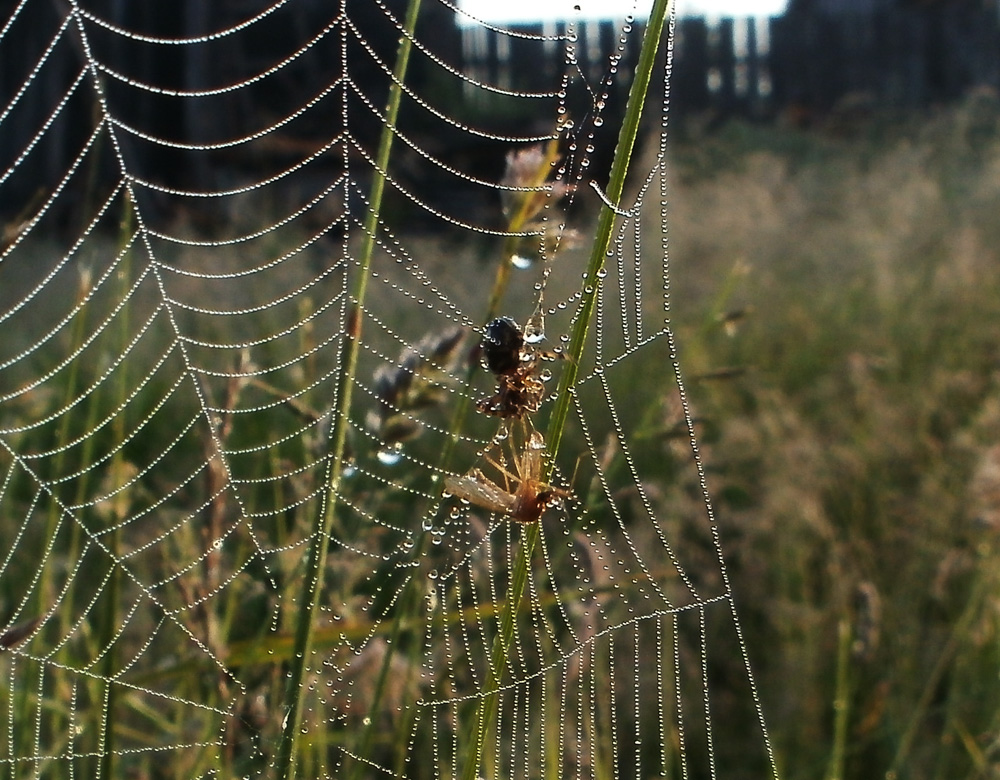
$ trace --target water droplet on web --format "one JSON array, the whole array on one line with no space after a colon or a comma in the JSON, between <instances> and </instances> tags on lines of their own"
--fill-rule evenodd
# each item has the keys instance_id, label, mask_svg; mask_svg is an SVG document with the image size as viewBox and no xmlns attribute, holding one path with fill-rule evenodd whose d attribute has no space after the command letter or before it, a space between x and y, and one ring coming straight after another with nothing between
<instances>
[{"instance_id":1,"label":"water droplet on web","mask_svg":"<svg viewBox=\"0 0 1000 780\"><path fill-rule=\"evenodd\" d=\"M539 373L539 377L540 381L545 382L550 381L553 375L550 369L546 368Z\"/></svg>"},{"instance_id":2,"label":"water droplet on web","mask_svg":"<svg viewBox=\"0 0 1000 780\"><path fill-rule=\"evenodd\" d=\"M525 324L523 331L523 337L525 342L531 344L535 344L539 343L545 339L544 324L542 317L536 313Z\"/></svg>"},{"instance_id":3,"label":"water droplet on web","mask_svg":"<svg viewBox=\"0 0 1000 780\"><path fill-rule=\"evenodd\" d=\"M606 277L608 272L606 268L602 267L596 272L597 277L602 279Z\"/></svg>"},{"instance_id":4,"label":"water droplet on web","mask_svg":"<svg viewBox=\"0 0 1000 780\"><path fill-rule=\"evenodd\" d=\"M390 447L380 449L376 456L379 462L387 466L392 466L397 464L402 458L402 445L398 443Z\"/></svg>"},{"instance_id":5,"label":"water droplet on web","mask_svg":"<svg viewBox=\"0 0 1000 780\"><path fill-rule=\"evenodd\" d=\"M515 254L511 256L511 262L514 267L520 270L525 270L530 268L534 263L534 259L524 256Z\"/></svg>"},{"instance_id":6,"label":"water droplet on web","mask_svg":"<svg viewBox=\"0 0 1000 780\"><path fill-rule=\"evenodd\" d=\"M506 427L502 427L493 435L493 441L497 443L502 442L508 438L508 431Z\"/></svg>"},{"instance_id":7,"label":"water droplet on web","mask_svg":"<svg viewBox=\"0 0 1000 780\"><path fill-rule=\"evenodd\" d=\"M601 127L604 123L604 119L600 116L596 116L593 121L593 125L596 127Z\"/></svg>"},{"instance_id":8,"label":"water droplet on web","mask_svg":"<svg viewBox=\"0 0 1000 780\"><path fill-rule=\"evenodd\" d=\"M427 517L423 519L421 523L421 527L424 532L430 532L434 527L432 518Z\"/></svg>"}]
</instances>

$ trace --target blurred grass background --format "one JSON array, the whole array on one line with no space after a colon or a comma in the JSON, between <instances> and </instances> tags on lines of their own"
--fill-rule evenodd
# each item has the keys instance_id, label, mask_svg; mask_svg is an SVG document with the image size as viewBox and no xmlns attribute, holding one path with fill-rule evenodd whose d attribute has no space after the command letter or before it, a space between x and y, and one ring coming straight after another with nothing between
<instances>
[{"instance_id":1,"label":"blurred grass background","mask_svg":"<svg viewBox=\"0 0 1000 780\"><path fill-rule=\"evenodd\" d=\"M782 776L788 780L883 777L940 779L1000 777L1000 345L1000 101L979 92L962 104L915 119L873 115L810 130L731 123L709 133L691 126L671 129L669 221L672 319L742 622ZM669 369L666 339L659 339L608 373L647 493L693 564L704 554L703 572L715 570L698 486ZM261 666L260 674L240 673L268 693L240 715L244 723L273 721L281 678L273 663L288 651L280 634L260 646L270 594L263 575L248 568L247 584L230 586L216 613L199 616L219 658L229 652L218 641L236 641L235 663ZM743 727L747 701L728 694L728 681L740 678L742 661L736 651L714 660L712 708L720 777L760 777L758 733ZM460 274L440 274L433 264L454 264L455 246L426 235L406 242L411 252L463 307L477 285ZM214 689L203 665L181 658L169 670L178 698L224 700L227 691ZM245 477L263 479L310 459L301 436L274 450L269 460L247 458ZM38 419L85 379L74 375L23 397L25 419ZM405 493L387 499L375 477L354 482L354 496L382 495L379 511L411 512ZM309 512L292 508L272 530L258 529L269 545L282 546ZM276 483L264 505L282 506L311 487L305 475ZM195 561L200 541L187 538L185 512L175 508L177 555ZM286 388L306 386L325 369L321 358L289 369ZM406 332L391 305L398 294L374 290L371 304L397 332ZM16 442L25 451L74 436L70 429L24 433L38 442ZM217 735L208 719L174 737L210 745ZM370 629L360 614L318 640L335 645L340 630L362 636ZM659 245L659 204L651 199L644 240L650 249ZM171 770L186 777L218 762L210 750ZM366 573L340 569L330 578L335 592L347 593ZM59 734L61 688L53 686L50 703L33 700L29 706L53 710L51 731ZM613 484L630 481L609 449L605 463ZM134 476L126 461L103 478L120 485ZM300 400L319 409L328 397L322 383ZM527 308L534 291L522 278L511 295ZM114 356L122 350L113 333L92 348ZM663 302L655 284L642 304L652 317ZM172 734L169 708L145 715ZM428 475L396 472L391 479L418 486ZM98 412L91 408L72 428L91 431ZM197 507L206 494L193 489L177 502ZM254 769L233 747L226 766ZM583 452L583 443L570 425L568 452ZM274 403L274 397L251 386L254 403ZM94 514L124 515L127 509L99 505ZM77 704L102 696L96 680ZM31 493L15 486L11 495L28 507ZM285 570L293 580L298 556L292 547ZM5 406L5 426L16 425L17 407ZM283 425L294 432L302 420L286 412ZM175 457L204 458L202 451L180 448ZM305 329L293 336L308 345L316 336ZM246 289L249 304L271 292ZM149 428L163 442L167 420ZM368 377L377 361L371 356L358 377ZM558 266L549 297L559 298Z\"/></svg>"},{"instance_id":2,"label":"blurred grass background","mask_svg":"<svg viewBox=\"0 0 1000 780\"><path fill-rule=\"evenodd\" d=\"M986 92L921 118L871 118L809 132L732 124L710 137L675 137L670 228L675 313L684 372L691 383L701 440L762 697L785 777L987 778L1000 776L1000 560L1000 103Z\"/></svg>"}]
</instances>

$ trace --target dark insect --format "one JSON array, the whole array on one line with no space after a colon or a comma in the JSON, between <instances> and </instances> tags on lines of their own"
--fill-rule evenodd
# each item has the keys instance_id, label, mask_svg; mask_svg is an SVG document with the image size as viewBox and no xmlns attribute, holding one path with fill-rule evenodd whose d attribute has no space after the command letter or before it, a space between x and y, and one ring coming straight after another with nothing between
<instances>
[{"instance_id":1,"label":"dark insect","mask_svg":"<svg viewBox=\"0 0 1000 780\"><path fill-rule=\"evenodd\" d=\"M490 322L485 329L481 344L488 368L495 375L499 376L513 372L520 366L524 339L522 331L515 321L508 317L500 317Z\"/></svg>"},{"instance_id":2,"label":"dark insect","mask_svg":"<svg viewBox=\"0 0 1000 780\"><path fill-rule=\"evenodd\" d=\"M494 396L479 401L476 408L482 413L503 418L521 418L538 410L545 393L544 376L535 375L540 361L553 359L559 356L555 353L538 351L526 345L523 332L514 320L508 317L493 319L485 328L481 344L487 368L497 377L498 383Z\"/></svg>"}]
</instances>

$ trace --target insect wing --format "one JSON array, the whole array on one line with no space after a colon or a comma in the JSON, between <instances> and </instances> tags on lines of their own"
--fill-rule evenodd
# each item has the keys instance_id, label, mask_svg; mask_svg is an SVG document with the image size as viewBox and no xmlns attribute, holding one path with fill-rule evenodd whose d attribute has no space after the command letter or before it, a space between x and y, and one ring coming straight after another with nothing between
<instances>
[{"instance_id":1,"label":"insect wing","mask_svg":"<svg viewBox=\"0 0 1000 780\"><path fill-rule=\"evenodd\" d=\"M490 511L506 514L510 514L513 510L515 501L515 496L501 488L477 470L463 476L450 476L445 478L445 491L459 498L466 500L475 505Z\"/></svg>"}]
</instances>

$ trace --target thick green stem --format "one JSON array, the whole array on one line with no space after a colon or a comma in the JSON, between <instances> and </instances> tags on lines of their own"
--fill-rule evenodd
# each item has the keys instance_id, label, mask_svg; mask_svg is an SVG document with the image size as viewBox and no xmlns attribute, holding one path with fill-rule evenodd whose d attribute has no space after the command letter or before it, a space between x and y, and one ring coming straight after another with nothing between
<instances>
[{"instance_id":1,"label":"thick green stem","mask_svg":"<svg viewBox=\"0 0 1000 780\"><path fill-rule=\"evenodd\" d=\"M845 759L847 750L851 683L850 682L850 650L853 637L850 621L845 618L838 623L838 644L837 667L834 706L834 725L833 746L825 780L841 780L844 776Z\"/></svg>"},{"instance_id":2,"label":"thick green stem","mask_svg":"<svg viewBox=\"0 0 1000 780\"><path fill-rule=\"evenodd\" d=\"M376 157L374 176L355 282L339 358L339 371L330 440L330 455L327 475L328 491L315 516L295 631L295 642L284 703L285 719L276 762L277 776L283 780L292 780L296 771L296 746L301 729L302 709L312 654L316 615L329 545L330 532L337 509L337 499L342 479L352 392L359 354L362 317L390 156L415 27L421 0L409 0L403 34L400 38L393 81L386 110L386 122L383 128Z\"/></svg>"},{"instance_id":3,"label":"thick green stem","mask_svg":"<svg viewBox=\"0 0 1000 780\"><path fill-rule=\"evenodd\" d=\"M491 651L488 674L466 746L468 750L461 776L462 780L474 780L478 777L487 736L492 729L497 715L500 683L506 666L516 620L528 575L533 551L539 532L538 524L532 524L523 529L505 605ZM558 450L571 402L571 391L577 377L589 326L595 308L600 278L614 224L615 210L606 204L602 207L582 292L582 300L571 338L567 362L562 373L547 433L548 460L546 479L550 477L554 457ZM671 0L656 0L647 24L622 126L620 131L606 194L610 204L618 204L622 194L659 45Z\"/></svg>"},{"instance_id":4,"label":"thick green stem","mask_svg":"<svg viewBox=\"0 0 1000 780\"><path fill-rule=\"evenodd\" d=\"M558 451L571 402L571 390L577 379L589 327L595 308L603 270L617 212L609 204L619 205L637 136L644 104L671 0L655 0L647 25L634 78L630 90L625 116L620 130L606 192L607 200L601 209L591 254L583 285L581 302L571 335L566 364L561 374L546 437L548 453L553 460Z\"/></svg>"},{"instance_id":5,"label":"thick green stem","mask_svg":"<svg viewBox=\"0 0 1000 780\"><path fill-rule=\"evenodd\" d=\"M120 556L121 522L128 513L124 505L119 512L111 512L109 521L115 525L106 539L112 569L106 584L107 607L102 614L99 643L104 654L101 666L104 694L100 732L102 741L99 761L98 778L109 780L117 776L117 752L115 735L117 690L119 683L114 679L117 674L118 656L116 640L118 631L118 606L121 589L122 570L119 561ZM119 290L124 299L128 296L131 277L131 249L129 245L134 229L134 209L130 198L126 197L120 232L121 264L118 272ZM128 395L128 361L123 361L116 371L114 407L122 408ZM125 304L119 314L119 354L127 347L130 336L130 305ZM124 457L122 449L117 448L110 467L116 485L123 483ZM124 442L126 438L126 417L123 409L113 420L114 442Z\"/></svg>"}]
</instances>

